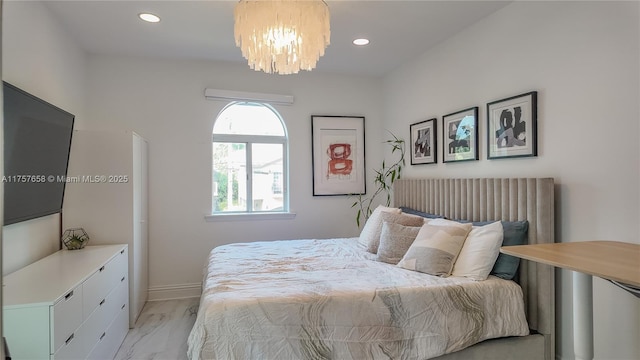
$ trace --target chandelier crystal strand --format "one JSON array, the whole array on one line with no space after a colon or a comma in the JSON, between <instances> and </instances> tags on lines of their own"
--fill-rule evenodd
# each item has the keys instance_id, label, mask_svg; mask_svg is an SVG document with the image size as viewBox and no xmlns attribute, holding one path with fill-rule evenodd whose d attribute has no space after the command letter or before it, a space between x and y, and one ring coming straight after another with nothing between
<instances>
[{"instance_id":1,"label":"chandelier crystal strand","mask_svg":"<svg viewBox=\"0 0 640 360\"><path fill-rule=\"evenodd\" d=\"M240 0L234 10L235 23L234 30L236 45L241 49L243 57L247 59L251 69L268 73L287 74L295 74L302 70L310 71L315 67L320 57L324 55L325 49L330 43L330 16L327 4L321 0Z\"/></svg>"}]
</instances>

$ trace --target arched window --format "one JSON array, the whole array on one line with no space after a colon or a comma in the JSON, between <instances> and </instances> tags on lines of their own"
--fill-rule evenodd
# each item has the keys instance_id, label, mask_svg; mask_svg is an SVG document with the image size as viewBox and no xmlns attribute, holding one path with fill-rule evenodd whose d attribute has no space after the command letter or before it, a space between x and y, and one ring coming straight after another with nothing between
<instances>
[{"instance_id":1,"label":"arched window","mask_svg":"<svg viewBox=\"0 0 640 360\"><path fill-rule=\"evenodd\" d=\"M289 212L287 163L288 142L286 129L280 115L269 105L252 102L232 102L221 111L214 124L212 138L213 164L213 185L212 214L233 213Z\"/></svg>"}]
</instances>

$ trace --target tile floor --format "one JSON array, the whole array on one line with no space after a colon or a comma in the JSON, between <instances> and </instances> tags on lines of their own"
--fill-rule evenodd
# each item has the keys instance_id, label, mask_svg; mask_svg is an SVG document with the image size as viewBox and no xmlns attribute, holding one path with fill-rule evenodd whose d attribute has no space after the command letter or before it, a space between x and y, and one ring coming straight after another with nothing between
<instances>
[{"instance_id":1,"label":"tile floor","mask_svg":"<svg viewBox=\"0 0 640 360\"><path fill-rule=\"evenodd\" d=\"M130 329L114 360L187 360L187 338L196 318L199 302L199 298L147 302L144 307L133 329Z\"/></svg>"}]
</instances>

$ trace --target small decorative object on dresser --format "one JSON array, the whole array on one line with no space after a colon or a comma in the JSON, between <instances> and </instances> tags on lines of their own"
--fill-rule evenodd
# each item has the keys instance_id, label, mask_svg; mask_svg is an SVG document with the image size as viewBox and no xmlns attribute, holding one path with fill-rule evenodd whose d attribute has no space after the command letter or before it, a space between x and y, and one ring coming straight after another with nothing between
<instances>
[{"instance_id":1,"label":"small decorative object on dresser","mask_svg":"<svg viewBox=\"0 0 640 360\"><path fill-rule=\"evenodd\" d=\"M62 236L62 241L65 246L68 250L76 250L84 248L90 239L86 231L82 228L73 228L65 230Z\"/></svg>"},{"instance_id":2,"label":"small decorative object on dresser","mask_svg":"<svg viewBox=\"0 0 640 360\"><path fill-rule=\"evenodd\" d=\"M478 160L478 134L477 130L478 114L478 107L473 107L443 116L443 163L472 160Z\"/></svg>"}]
</instances>

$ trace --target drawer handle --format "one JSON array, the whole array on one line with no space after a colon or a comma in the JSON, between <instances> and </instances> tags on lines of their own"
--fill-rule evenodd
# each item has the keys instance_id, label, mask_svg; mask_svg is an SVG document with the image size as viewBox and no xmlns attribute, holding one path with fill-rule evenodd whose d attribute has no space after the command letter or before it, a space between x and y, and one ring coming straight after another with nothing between
<instances>
[{"instance_id":1,"label":"drawer handle","mask_svg":"<svg viewBox=\"0 0 640 360\"><path fill-rule=\"evenodd\" d=\"M100 342L106 335L106 332L103 332L99 339Z\"/></svg>"},{"instance_id":2,"label":"drawer handle","mask_svg":"<svg viewBox=\"0 0 640 360\"><path fill-rule=\"evenodd\" d=\"M121 281L122 283L125 279L124 275L121 279Z\"/></svg>"},{"instance_id":3,"label":"drawer handle","mask_svg":"<svg viewBox=\"0 0 640 360\"><path fill-rule=\"evenodd\" d=\"M124 249L120 251L120 254L124 254Z\"/></svg>"},{"instance_id":4,"label":"drawer handle","mask_svg":"<svg viewBox=\"0 0 640 360\"><path fill-rule=\"evenodd\" d=\"M67 294L66 294L64 298L66 299L64 300L68 300L73 296L74 292L73 290L71 291Z\"/></svg>"},{"instance_id":5,"label":"drawer handle","mask_svg":"<svg viewBox=\"0 0 640 360\"><path fill-rule=\"evenodd\" d=\"M99 304L99 306L101 306L105 303L106 299L103 299Z\"/></svg>"},{"instance_id":6,"label":"drawer handle","mask_svg":"<svg viewBox=\"0 0 640 360\"><path fill-rule=\"evenodd\" d=\"M105 270L105 266L102 266L99 270L99 272L101 272Z\"/></svg>"},{"instance_id":7,"label":"drawer handle","mask_svg":"<svg viewBox=\"0 0 640 360\"><path fill-rule=\"evenodd\" d=\"M121 306L121 310L125 308L126 304L124 304Z\"/></svg>"},{"instance_id":8,"label":"drawer handle","mask_svg":"<svg viewBox=\"0 0 640 360\"><path fill-rule=\"evenodd\" d=\"M67 345L72 341L74 337L74 333L73 333L65 340L65 344Z\"/></svg>"}]
</instances>

